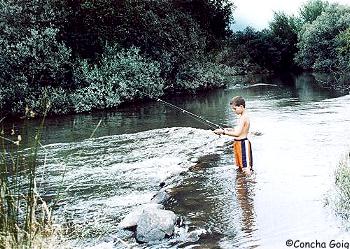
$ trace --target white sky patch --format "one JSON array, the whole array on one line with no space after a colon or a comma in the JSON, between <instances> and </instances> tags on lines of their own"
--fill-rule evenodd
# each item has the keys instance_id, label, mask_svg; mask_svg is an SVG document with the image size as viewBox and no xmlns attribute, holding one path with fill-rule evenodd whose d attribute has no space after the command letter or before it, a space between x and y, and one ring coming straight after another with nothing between
<instances>
[{"instance_id":1,"label":"white sky patch","mask_svg":"<svg viewBox=\"0 0 350 249\"><path fill-rule=\"evenodd\" d=\"M261 30L268 27L269 22L271 22L273 18L273 13L277 11L282 11L289 15L297 15L299 10L301 6L307 2L307 0L232 0L236 8L233 13L235 23L231 26L234 31L242 30L248 26L255 28L257 30ZM350 0L328 0L328 2L333 3L338 3L346 5L350 5Z\"/></svg>"}]
</instances>

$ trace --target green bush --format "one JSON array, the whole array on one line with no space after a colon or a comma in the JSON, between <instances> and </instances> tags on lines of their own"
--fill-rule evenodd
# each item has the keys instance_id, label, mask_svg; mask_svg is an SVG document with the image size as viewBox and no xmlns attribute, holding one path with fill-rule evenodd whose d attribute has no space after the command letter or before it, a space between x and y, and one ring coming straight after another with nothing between
<instances>
[{"instance_id":1,"label":"green bush","mask_svg":"<svg viewBox=\"0 0 350 249\"><path fill-rule=\"evenodd\" d=\"M84 86L71 94L72 104L76 112L88 111L93 109L97 109L115 107L122 103L150 96L158 96L162 94L164 82L160 75L160 68L158 63L145 57L140 54L140 50L136 48L125 49L121 49L116 45L111 46L106 46L105 51L102 57L101 62L97 65L90 65L86 60L82 60L80 68L76 73L76 81L81 82Z\"/></svg>"},{"instance_id":2,"label":"green bush","mask_svg":"<svg viewBox=\"0 0 350 249\"><path fill-rule=\"evenodd\" d=\"M188 91L193 92L209 88L221 87L228 83L231 75L232 76L235 70L223 64L219 64L211 62L207 62L203 63L196 61L185 64L177 75L176 82L176 88L180 90Z\"/></svg>"},{"instance_id":3,"label":"green bush","mask_svg":"<svg viewBox=\"0 0 350 249\"><path fill-rule=\"evenodd\" d=\"M72 110L70 97L66 90L60 87L56 88L54 87L49 86L45 87L42 87L37 90L35 95L30 95L31 97L26 99L27 109L29 108L37 114L41 115L46 112L48 112L51 114L63 114L70 113Z\"/></svg>"},{"instance_id":4,"label":"green bush","mask_svg":"<svg viewBox=\"0 0 350 249\"><path fill-rule=\"evenodd\" d=\"M59 40L59 24L58 20L64 21L61 3L57 0L48 1L42 0L29 1L21 0L10 0L6 1L0 1L0 70L1 106L2 110L17 115L22 115L26 107L35 108L40 105L40 97L45 91L48 86L70 89L71 85L70 74L71 69L71 51L63 42Z\"/></svg>"},{"instance_id":5,"label":"green bush","mask_svg":"<svg viewBox=\"0 0 350 249\"><path fill-rule=\"evenodd\" d=\"M348 74L350 71L350 28L347 28L347 29L339 34L336 38L336 49L338 57L339 63L339 69L340 71Z\"/></svg>"}]
</instances>

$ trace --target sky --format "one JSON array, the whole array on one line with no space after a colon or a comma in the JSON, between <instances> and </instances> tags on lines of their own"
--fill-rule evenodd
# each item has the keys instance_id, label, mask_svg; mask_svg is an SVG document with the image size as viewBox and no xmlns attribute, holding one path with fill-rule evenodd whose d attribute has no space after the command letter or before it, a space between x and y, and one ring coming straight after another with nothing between
<instances>
[{"instance_id":1,"label":"sky","mask_svg":"<svg viewBox=\"0 0 350 249\"><path fill-rule=\"evenodd\" d=\"M241 30L248 26L251 26L257 30L261 30L268 27L269 22L272 21L274 11L282 11L289 15L297 15L299 8L308 0L232 0L236 8L233 13L235 23L231 26L234 31ZM328 0L328 2L333 3L337 2L337 3L349 5L350 7L350 0Z\"/></svg>"}]
</instances>

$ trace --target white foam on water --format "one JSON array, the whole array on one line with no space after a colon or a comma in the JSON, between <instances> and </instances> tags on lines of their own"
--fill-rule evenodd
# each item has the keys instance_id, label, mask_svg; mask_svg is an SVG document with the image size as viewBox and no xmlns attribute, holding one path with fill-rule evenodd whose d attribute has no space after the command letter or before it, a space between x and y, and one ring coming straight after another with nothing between
<instances>
[{"instance_id":1,"label":"white foam on water","mask_svg":"<svg viewBox=\"0 0 350 249\"><path fill-rule=\"evenodd\" d=\"M83 223L87 230L94 230L96 219L119 220L130 210L135 206L149 202L158 189L161 182L167 181L172 184L172 179L179 177L180 173L194 165L193 160L217 151L219 147L224 146L227 137L215 135L212 131L189 128L174 127L129 134L101 137L74 143L66 143L47 145L40 153L41 157L45 159L46 165L39 169L42 184L53 193L61 183L63 176L64 204L58 211L64 216L77 223ZM105 224L109 226L114 224Z\"/></svg>"}]
</instances>

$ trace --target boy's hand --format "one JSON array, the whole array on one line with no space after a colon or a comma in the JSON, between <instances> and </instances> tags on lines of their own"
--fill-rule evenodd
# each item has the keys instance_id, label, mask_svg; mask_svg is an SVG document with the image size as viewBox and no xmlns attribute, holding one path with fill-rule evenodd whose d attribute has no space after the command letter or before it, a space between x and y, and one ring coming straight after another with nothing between
<instances>
[{"instance_id":1,"label":"boy's hand","mask_svg":"<svg viewBox=\"0 0 350 249\"><path fill-rule=\"evenodd\" d=\"M217 129L213 131L215 134L220 135L224 134L224 130L222 129Z\"/></svg>"}]
</instances>

